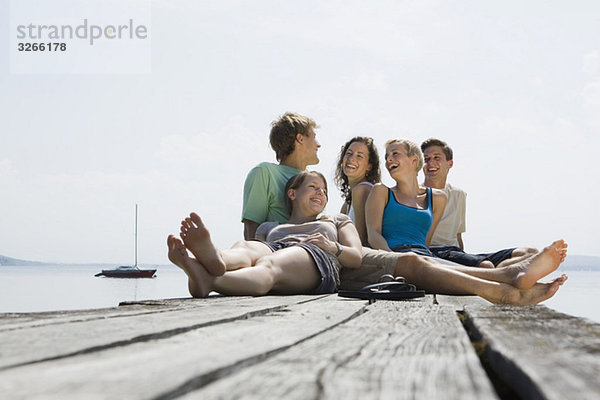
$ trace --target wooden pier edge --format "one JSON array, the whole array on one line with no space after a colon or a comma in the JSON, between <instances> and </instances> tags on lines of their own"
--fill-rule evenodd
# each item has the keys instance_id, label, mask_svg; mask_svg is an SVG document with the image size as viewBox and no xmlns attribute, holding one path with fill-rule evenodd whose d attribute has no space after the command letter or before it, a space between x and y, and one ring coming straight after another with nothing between
<instances>
[{"instance_id":1,"label":"wooden pier edge","mask_svg":"<svg viewBox=\"0 0 600 400\"><path fill-rule=\"evenodd\" d=\"M503 306L474 307L466 305L464 312L465 324L474 342L481 346L482 362L489 368L491 373L497 376L522 399L563 399L575 397L579 399L600 399L600 325L587 319L572 316L552 310L542 305L521 307Z\"/></svg>"},{"instance_id":2,"label":"wooden pier edge","mask_svg":"<svg viewBox=\"0 0 600 400\"><path fill-rule=\"evenodd\" d=\"M600 324L556 312L543 306L525 307L494 306L476 297L437 296L408 301L379 301L372 303L327 295L315 296L217 297L205 299L169 299L128 303L116 308L44 313L0 314L0 392L3 398L20 399L118 398L147 399L330 398L495 399L504 397L507 387L519 398L531 399L600 398Z\"/></svg>"}]
</instances>

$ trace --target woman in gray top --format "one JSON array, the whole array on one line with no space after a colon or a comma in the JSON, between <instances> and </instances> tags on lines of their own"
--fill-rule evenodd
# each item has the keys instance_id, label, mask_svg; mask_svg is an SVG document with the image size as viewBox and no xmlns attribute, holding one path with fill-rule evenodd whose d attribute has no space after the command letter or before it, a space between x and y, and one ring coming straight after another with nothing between
<instances>
[{"instance_id":1,"label":"woman in gray top","mask_svg":"<svg viewBox=\"0 0 600 400\"><path fill-rule=\"evenodd\" d=\"M220 251L212 243L209 232L198 215L193 213L182 222L180 235L183 242L171 234L168 239L169 259L187 273L190 294L195 297L205 297L213 290L226 295L264 295L269 293L288 294L318 294L335 292L339 283L339 271L340 267L359 268L361 263L361 243L358 233L348 217L341 214L332 217L317 218L323 211L327 202L327 185L324 176L317 172L302 172L289 180L286 186L286 200L291 216L287 224L272 222L262 224L258 227L255 241L239 241L230 250ZM189 256L186 249L192 253L195 258Z\"/></svg>"}]
</instances>

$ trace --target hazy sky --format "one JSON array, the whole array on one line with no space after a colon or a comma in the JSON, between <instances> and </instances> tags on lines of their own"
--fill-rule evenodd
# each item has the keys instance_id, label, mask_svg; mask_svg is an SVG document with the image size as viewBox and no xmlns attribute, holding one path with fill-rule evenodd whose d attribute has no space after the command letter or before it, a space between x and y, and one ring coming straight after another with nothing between
<instances>
[{"instance_id":1,"label":"hazy sky","mask_svg":"<svg viewBox=\"0 0 600 400\"><path fill-rule=\"evenodd\" d=\"M338 212L342 201L332 182L335 161L341 145L353 135L373 136L380 148L388 138L405 137L418 142L433 136L447 140L456 153L450 181L468 192L466 249L475 252L521 245L540 247L559 237L568 241L571 253L600 256L597 240L599 192L597 152L600 147L600 3L596 1L375 1L153 1L151 5L151 74L11 74L9 66L9 0L0 0L0 127L0 254L23 259L62 262L132 263L135 202L140 205L140 262L166 264L166 235L179 231L179 220L193 209L203 216L218 246L227 247L242 237L241 210L243 180L251 167L262 161L275 161L267 142L270 122L287 110L312 116L321 126L316 135L321 144L319 169L330 179L329 213Z\"/></svg>"}]
</instances>

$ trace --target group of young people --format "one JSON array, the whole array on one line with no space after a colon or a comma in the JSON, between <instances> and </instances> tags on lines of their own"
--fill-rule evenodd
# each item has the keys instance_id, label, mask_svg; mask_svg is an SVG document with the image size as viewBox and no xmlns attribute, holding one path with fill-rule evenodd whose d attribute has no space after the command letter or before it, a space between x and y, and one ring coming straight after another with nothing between
<instances>
[{"instance_id":1,"label":"group of young people","mask_svg":"<svg viewBox=\"0 0 600 400\"><path fill-rule=\"evenodd\" d=\"M383 274L405 277L406 281L431 293L479 296L494 303L511 304L536 304L552 296L567 279L566 274L545 283L539 280L554 271L566 257L567 245L560 239L540 251L524 247L483 254L469 254L464 251L462 234L465 230L466 193L445 182L453 161L452 150L445 142L435 139L426 140L420 147L408 140L398 139L388 141L385 146L385 166L395 183L393 187L382 185L379 155L371 137L354 137L343 146L337 164L335 181L345 200L341 213L331 216L322 216L328 199L327 179L319 172L306 170L307 166L318 164L319 143L314 132L318 127L312 118L293 113L286 113L271 124L270 142L279 163L261 163L250 171L245 181L242 217L245 238L226 250L217 249L199 215L192 213L181 222L179 238L172 234L168 238L169 259L187 273L189 293L195 297L206 297L212 290L226 295L305 294L333 293L339 288L355 288L374 282ZM417 175L422 169L426 177L423 185L418 184Z\"/></svg>"}]
</instances>

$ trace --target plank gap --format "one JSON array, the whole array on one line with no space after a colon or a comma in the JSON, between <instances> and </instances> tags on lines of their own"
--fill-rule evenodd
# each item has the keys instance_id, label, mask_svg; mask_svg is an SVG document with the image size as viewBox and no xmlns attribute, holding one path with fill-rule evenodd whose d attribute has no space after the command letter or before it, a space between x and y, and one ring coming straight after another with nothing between
<instances>
[{"instance_id":1,"label":"plank gap","mask_svg":"<svg viewBox=\"0 0 600 400\"><path fill-rule=\"evenodd\" d=\"M137 336L130 339L117 341L72 352L51 357L48 357L0 367L0 371L7 370L13 368L50 361L60 360L71 357L93 353L144 342L163 339L185 333L190 331L220 324L228 323L240 320L244 320L259 316L261 316L276 312L280 312L289 305L282 305L253 311L232 317L209 321L184 327L176 328L170 330L148 334Z\"/></svg>"},{"instance_id":2,"label":"plank gap","mask_svg":"<svg viewBox=\"0 0 600 400\"><path fill-rule=\"evenodd\" d=\"M339 322L313 334L305 337L291 344L279 347L263 353L238 361L234 364L227 365L209 372L190 379L178 387L157 396L152 400L169 400L177 398L199 389L224 377L228 377L237 372L249 367L251 367L268 360L277 355L289 349L346 323L363 314L368 311L366 304L348 317ZM276 310L277 313L282 310Z\"/></svg>"},{"instance_id":3,"label":"plank gap","mask_svg":"<svg viewBox=\"0 0 600 400\"><path fill-rule=\"evenodd\" d=\"M490 361L492 354L491 348L481 333L477 330L468 314L463 310L457 310L456 313L466 332L469 337L474 350L480 360L482 366L499 398L503 400L526 400L512 388L510 384L501 378L496 372ZM504 368L519 369L513 363L508 360L504 360ZM545 398L543 396L534 398ZM526 398L531 400L531 397ZM530 384L534 386L532 382Z\"/></svg>"}]
</instances>

